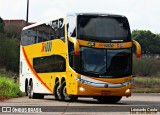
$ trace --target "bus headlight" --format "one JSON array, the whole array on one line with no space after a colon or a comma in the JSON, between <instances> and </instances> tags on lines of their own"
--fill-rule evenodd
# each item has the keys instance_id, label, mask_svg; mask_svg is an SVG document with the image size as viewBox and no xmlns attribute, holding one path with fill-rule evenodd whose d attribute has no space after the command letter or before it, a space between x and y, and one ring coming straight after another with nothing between
<instances>
[{"instance_id":1,"label":"bus headlight","mask_svg":"<svg viewBox=\"0 0 160 115\"><path fill-rule=\"evenodd\" d=\"M79 90L83 92L85 92L85 88L81 87L79 87Z\"/></svg>"},{"instance_id":2,"label":"bus headlight","mask_svg":"<svg viewBox=\"0 0 160 115\"><path fill-rule=\"evenodd\" d=\"M130 88L129 90L128 88L125 92L125 94L130 94L131 92Z\"/></svg>"}]
</instances>

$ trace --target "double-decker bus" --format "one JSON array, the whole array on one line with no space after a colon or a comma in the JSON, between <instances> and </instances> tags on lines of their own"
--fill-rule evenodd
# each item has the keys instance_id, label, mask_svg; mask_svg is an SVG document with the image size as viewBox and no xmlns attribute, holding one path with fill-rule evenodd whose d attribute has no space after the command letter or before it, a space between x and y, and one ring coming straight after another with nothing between
<instances>
[{"instance_id":1,"label":"double-decker bus","mask_svg":"<svg viewBox=\"0 0 160 115\"><path fill-rule=\"evenodd\" d=\"M23 28L21 36L20 57L20 87L21 91L26 93L30 98L44 98L44 95L54 94L56 100L72 101L76 101L80 97L92 97L100 102L111 103L115 103L121 100L122 96L126 96L127 97L131 96L132 80L133 82L132 71L132 48L134 44L136 47L136 54L139 58L141 54L141 48L138 42L131 39L131 35L130 28L127 18L125 16L109 14L80 13L74 13L72 14L68 14L64 17L56 18L50 21L38 24L34 24Z\"/></svg>"}]
</instances>

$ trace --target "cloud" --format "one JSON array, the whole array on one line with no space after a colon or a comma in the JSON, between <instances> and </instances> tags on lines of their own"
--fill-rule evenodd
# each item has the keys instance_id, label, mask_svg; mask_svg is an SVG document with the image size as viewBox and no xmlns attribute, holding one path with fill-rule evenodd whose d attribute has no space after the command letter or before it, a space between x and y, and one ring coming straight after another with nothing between
<instances>
[{"instance_id":1,"label":"cloud","mask_svg":"<svg viewBox=\"0 0 160 115\"><path fill-rule=\"evenodd\" d=\"M0 7L0 16L5 19L25 19L26 13L25 15L26 8L25 4L26 4L24 0L0 0L0 4L1 2ZM24 7L25 5L25 9Z\"/></svg>"},{"instance_id":2,"label":"cloud","mask_svg":"<svg viewBox=\"0 0 160 115\"><path fill-rule=\"evenodd\" d=\"M112 0L30 0L29 15L29 21L33 22L37 22L49 19L55 16L62 15L63 15L69 12L94 12L111 13L125 15L129 20L131 27L132 31L134 29L148 29L154 32L160 33L160 29L159 31L160 26L159 19L160 21L160 16L159 14L160 10L159 6L160 2L159 0ZM25 19L26 17L26 7L27 0L0 0L1 1L0 8L0 15L2 18L9 19Z\"/></svg>"}]
</instances>

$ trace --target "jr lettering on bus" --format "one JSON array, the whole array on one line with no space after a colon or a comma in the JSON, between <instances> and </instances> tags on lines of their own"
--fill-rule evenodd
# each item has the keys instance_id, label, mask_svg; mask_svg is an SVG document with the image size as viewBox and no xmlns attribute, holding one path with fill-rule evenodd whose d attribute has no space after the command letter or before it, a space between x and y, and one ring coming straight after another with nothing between
<instances>
[{"instance_id":1,"label":"jr lettering on bus","mask_svg":"<svg viewBox=\"0 0 160 115\"><path fill-rule=\"evenodd\" d=\"M41 52L51 52L52 46L52 42L50 41L48 42L43 42L42 45Z\"/></svg>"}]
</instances>

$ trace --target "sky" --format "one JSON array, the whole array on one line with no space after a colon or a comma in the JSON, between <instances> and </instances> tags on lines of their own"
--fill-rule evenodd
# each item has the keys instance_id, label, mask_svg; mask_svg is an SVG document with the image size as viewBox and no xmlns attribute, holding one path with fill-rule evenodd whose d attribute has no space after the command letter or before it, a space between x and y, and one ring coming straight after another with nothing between
<instances>
[{"instance_id":1,"label":"sky","mask_svg":"<svg viewBox=\"0 0 160 115\"><path fill-rule=\"evenodd\" d=\"M153 32L154 33L160 34L160 0L30 0L29 3L29 22L40 22L48 20L58 16L63 16L67 13L82 12L101 13L105 13L118 14L126 16L128 19L130 24L131 30L137 30L135 29L142 30L149 30ZM27 0L0 0L0 17L5 20L6 19L22 19L26 20L26 18Z\"/></svg>"}]
</instances>

